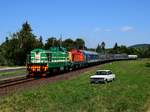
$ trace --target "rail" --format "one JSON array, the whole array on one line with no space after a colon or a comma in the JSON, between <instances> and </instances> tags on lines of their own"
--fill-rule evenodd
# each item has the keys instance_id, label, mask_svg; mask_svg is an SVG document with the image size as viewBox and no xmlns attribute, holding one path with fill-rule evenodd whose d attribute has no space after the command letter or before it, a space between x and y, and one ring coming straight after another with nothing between
<instances>
[{"instance_id":1,"label":"rail","mask_svg":"<svg viewBox=\"0 0 150 112\"><path fill-rule=\"evenodd\" d=\"M36 80L34 79L36 78L32 78L20 77L12 77L14 78L10 78L0 79L0 88L5 88L6 87L15 85L23 83L30 81Z\"/></svg>"}]
</instances>

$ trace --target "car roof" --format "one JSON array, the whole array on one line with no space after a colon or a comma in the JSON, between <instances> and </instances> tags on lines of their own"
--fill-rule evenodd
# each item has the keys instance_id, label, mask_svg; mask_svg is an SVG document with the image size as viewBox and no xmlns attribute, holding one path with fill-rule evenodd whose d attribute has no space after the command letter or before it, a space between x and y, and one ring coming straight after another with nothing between
<instances>
[{"instance_id":1,"label":"car roof","mask_svg":"<svg viewBox=\"0 0 150 112\"><path fill-rule=\"evenodd\" d=\"M95 70L98 72L102 71L106 71L107 72L112 70Z\"/></svg>"}]
</instances>

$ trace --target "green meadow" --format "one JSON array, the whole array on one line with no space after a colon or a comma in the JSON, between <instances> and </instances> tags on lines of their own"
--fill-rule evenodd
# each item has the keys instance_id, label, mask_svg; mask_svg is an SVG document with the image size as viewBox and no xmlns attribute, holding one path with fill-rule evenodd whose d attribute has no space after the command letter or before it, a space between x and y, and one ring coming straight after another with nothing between
<instances>
[{"instance_id":1,"label":"green meadow","mask_svg":"<svg viewBox=\"0 0 150 112\"><path fill-rule=\"evenodd\" d=\"M0 72L0 76L11 76L20 75L27 74L27 71L25 70L16 70L14 71L2 72Z\"/></svg>"}]
</instances>

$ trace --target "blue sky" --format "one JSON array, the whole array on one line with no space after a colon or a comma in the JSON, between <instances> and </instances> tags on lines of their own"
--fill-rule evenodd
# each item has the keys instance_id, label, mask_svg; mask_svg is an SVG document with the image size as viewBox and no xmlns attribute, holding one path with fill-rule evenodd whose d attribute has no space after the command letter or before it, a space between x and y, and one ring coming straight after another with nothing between
<instances>
[{"instance_id":1,"label":"blue sky","mask_svg":"<svg viewBox=\"0 0 150 112\"><path fill-rule=\"evenodd\" d=\"M119 45L121 44L129 46L134 44L143 43L150 43L150 0L1 0L0 3L0 43L5 42L5 37L10 35L12 33L18 31L23 23L27 20L31 24L34 34L38 36L43 36L44 41L49 37L54 36L59 38L62 33L63 39L70 38L74 39L77 38L82 38L86 41L86 46L91 47L96 47L98 43L105 41L107 47L112 47L116 41Z\"/></svg>"}]
</instances>

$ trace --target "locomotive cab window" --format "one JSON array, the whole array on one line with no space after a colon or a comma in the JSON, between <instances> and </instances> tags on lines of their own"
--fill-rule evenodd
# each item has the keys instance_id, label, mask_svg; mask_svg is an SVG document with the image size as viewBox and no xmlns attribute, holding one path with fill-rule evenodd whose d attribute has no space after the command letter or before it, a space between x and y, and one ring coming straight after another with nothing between
<instances>
[{"instance_id":1,"label":"locomotive cab window","mask_svg":"<svg viewBox=\"0 0 150 112\"><path fill-rule=\"evenodd\" d=\"M39 51L36 51L36 55L40 54L39 53Z\"/></svg>"},{"instance_id":2,"label":"locomotive cab window","mask_svg":"<svg viewBox=\"0 0 150 112\"><path fill-rule=\"evenodd\" d=\"M50 60L51 62L51 53L46 53L46 55L49 63Z\"/></svg>"}]
</instances>

